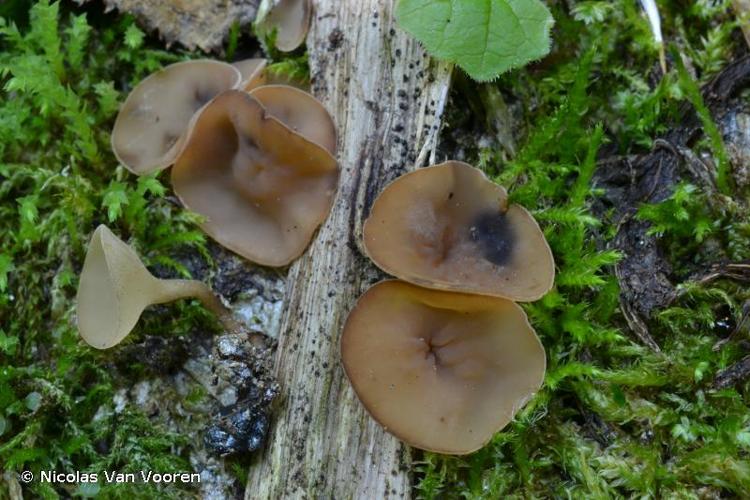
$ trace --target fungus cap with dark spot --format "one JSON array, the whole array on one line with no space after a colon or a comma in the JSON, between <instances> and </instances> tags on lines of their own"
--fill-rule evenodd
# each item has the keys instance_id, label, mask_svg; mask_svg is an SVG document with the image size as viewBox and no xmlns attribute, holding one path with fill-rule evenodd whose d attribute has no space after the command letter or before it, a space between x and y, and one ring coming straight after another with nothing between
<instances>
[{"instance_id":1,"label":"fungus cap with dark spot","mask_svg":"<svg viewBox=\"0 0 750 500\"><path fill-rule=\"evenodd\" d=\"M250 90L250 95L257 99L268 111L272 115L294 131L311 141L322 146L331 154L335 155L336 139L336 130L331 116L322 104L309 93L287 85L266 85Z\"/></svg>"},{"instance_id":2,"label":"fungus cap with dark spot","mask_svg":"<svg viewBox=\"0 0 750 500\"><path fill-rule=\"evenodd\" d=\"M312 14L312 4L311 0L276 0L262 23L268 31L276 29L275 47L282 52L289 52L294 50L304 42L306 36L310 25Z\"/></svg>"},{"instance_id":3,"label":"fungus cap with dark spot","mask_svg":"<svg viewBox=\"0 0 750 500\"><path fill-rule=\"evenodd\" d=\"M478 449L507 424L540 387L543 381L546 363L544 350L521 308L513 302L500 298L431 290L395 280L381 282L369 289L359 300L346 321L341 341L341 354L346 373L358 397L368 411L387 431L414 447L447 454L466 454Z\"/></svg>"},{"instance_id":4,"label":"fungus cap with dark spot","mask_svg":"<svg viewBox=\"0 0 750 500\"><path fill-rule=\"evenodd\" d=\"M143 175L165 168L172 164L182 149L187 129L194 114L211 99L222 92L240 86L241 76L239 70L229 64L208 60L196 60L173 64L147 77L133 89L122 106L116 119L111 138L113 151L118 160L133 173Z\"/></svg>"},{"instance_id":5,"label":"fungus cap with dark spot","mask_svg":"<svg viewBox=\"0 0 750 500\"><path fill-rule=\"evenodd\" d=\"M508 206L506 190L489 180L480 170L461 162L451 161L439 165L423 168L402 176L387 186L375 201L364 227L364 246L369 256L381 269L401 279L430 288L502 297L518 301L535 301L551 289L554 278L554 263L551 251L538 225L530 213L517 204Z\"/></svg>"},{"instance_id":6,"label":"fungus cap with dark spot","mask_svg":"<svg viewBox=\"0 0 750 500\"><path fill-rule=\"evenodd\" d=\"M322 147L296 133L270 114L256 99L244 92L234 90L223 93L206 106L195 121L186 145L172 171L172 181L175 192L189 209L207 217L201 228L220 244L256 263L273 266L286 265L301 254L330 210L338 181L338 166L332 155Z\"/></svg>"}]
</instances>

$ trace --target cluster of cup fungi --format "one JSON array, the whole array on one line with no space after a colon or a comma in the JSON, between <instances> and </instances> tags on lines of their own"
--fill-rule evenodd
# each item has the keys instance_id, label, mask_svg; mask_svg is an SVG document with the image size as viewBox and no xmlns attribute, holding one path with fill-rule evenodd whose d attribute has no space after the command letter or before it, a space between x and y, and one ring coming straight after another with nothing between
<instances>
[{"instance_id":1,"label":"cluster of cup fungi","mask_svg":"<svg viewBox=\"0 0 750 500\"><path fill-rule=\"evenodd\" d=\"M337 133L329 113L312 95L267 71L265 59L249 59L231 64L210 60L195 60L173 64L147 77L131 91L119 112L111 135L112 151L123 166L136 175L146 175L172 166L172 187L185 206L206 218L200 227L220 244L253 262L270 266L283 266L300 256L331 208L340 171L334 156ZM102 224L93 233L80 277L77 298L77 324L82 338L94 348L105 349L119 344L133 329L145 307L188 297L197 298L216 315L230 333L246 333L244 327L204 283L192 280L159 280L149 273L134 251ZM312 9L310 0L279 0L263 16L264 29L274 31L276 48L289 52L302 44L309 27Z\"/></svg>"},{"instance_id":2,"label":"cluster of cup fungi","mask_svg":"<svg viewBox=\"0 0 750 500\"><path fill-rule=\"evenodd\" d=\"M219 244L256 263L271 266L284 266L300 256L329 212L334 198L339 172L334 154L336 135L332 119L320 102L303 90L284 84L270 83L262 58L232 64L203 60L176 63L146 78L130 93L119 113L112 132L112 147L117 158L130 171L141 176L170 166L173 190L187 208L205 217L200 227ZM186 297L196 297L217 314L230 332L243 331L228 311L204 284L189 280L156 280L142 265L136 254L103 225L95 231L85 260L78 292L78 324L81 335L90 345L102 349L117 345L131 331L145 306Z\"/></svg>"},{"instance_id":3,"label":"cluster of cup fungi","mask_svg":"<svg viewBox=\"0 0 750 500\"><path fill-rule=\"evenodd\" d=\"M364 247L371 260L384 271L400 279L379 282L362 295L346 321L341 341L341 354L345 371L358 397L373 418L394 436L416 448L447 454L467 454L485 445L495 433L505 426L542 385L546 364L545 351L523 311L515 302L536 301L552 288L555 273L553 255L536 221L523 207L508 203L506 189L488 180L481 171L463 162L451 161L405 174L387 186L374 203L364 227Z\"/></svg>"},{"instance_id":4,"label":"cluster of cup fungi","mask_svg":"<svg viewBox=\"0 0 750 500\"><path fill-rule=\"evenodd\" d=\"M346 374L364 407L387 431L414 447L447 454L466 454L481 447L516 414L542 385L546 363L544 350L523 310L515 303L540 299L553 286L554 266L553 256L537 223L524 208L508 203L506 190L487 179L481 171L464 163L452 161L405 174L388 185L376 200L364 227L364 249L378 267L399 279L377 283L361 297L347 319L341 339L341 355ZM176 63L150 76L134 88L122 106L112 132L112 148L119 162L136 175L145 175L171 166L172 188L186 207L204 217L201 228L221 245L258 264L283 267L301 255L332 208L340 171L335 158L336 130L324 106L305 91L275 80L262 58L230 64L205 59ZM84 263L77 296L77 318L80 335L90 345L101 350L118 345L130 332L147 306L189 297L198 298L232 334L247 332L209 287L197 280L155 279L129 246L102 224L94 231ZM280 1L290 12L268 14L278 25L277 45L289 50L302 42L310 15L309 0Z\"/></svg>"}]
</instances>

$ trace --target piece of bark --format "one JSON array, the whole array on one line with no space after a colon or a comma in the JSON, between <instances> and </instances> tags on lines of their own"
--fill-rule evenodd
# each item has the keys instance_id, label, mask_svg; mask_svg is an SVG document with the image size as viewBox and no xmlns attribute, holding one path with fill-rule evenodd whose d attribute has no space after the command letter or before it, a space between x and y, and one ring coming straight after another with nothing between
<instances>
[{"instance_id":1,"label":"piece of bark","mask_svg":"<svg viewBox=\"0 0 750 500\"><path fill-rule=\"evenodd\" d=\"M176 42L191 50L200 49L207 52L219 51L233 24L237 22L242 26L250 24L255 18L261 0L104 0L107 11L114 9L133 14L142 26L149 30L157 30L168 46ZM75 0L80 4L91 0Z\"/></svg>"},{"instance_id":2,"label":"piece of bark","mask_svg":"<svg viewBox=\"0 0 750 500\"><path fill-rule=\"evenodd\" d=\"M750 356L746 356L740 361L717 373L712 386L717 389L723 389L744 381L750 377Z\"/></svg>"},{"instance_id":3,"label":"piece of bark","mask_svg":"<svg viewBox=\"0 0 750 500\"><path fill-rule=\"evenodd\" d=\"M375 422L365 411L349 384L340 363L339 341L343 324L356 299L379 275L360 251L361 227L375 197L386 183L423 161L434 159L436 142L450 79L450 67L430 60L415 40L398 28L393 18L395 1L369 0L355 1L321 0L316 3L308 44L313 93L330 110L339 131L338 158L342 172L337 197L330 215L305 255L291 266L287 288L286 307L277 354L277 374L282 387L281 404L274 417L268 446L250 468L246 499L287 498L410 498L410 451Z\"/></svg>"}]
</instances>

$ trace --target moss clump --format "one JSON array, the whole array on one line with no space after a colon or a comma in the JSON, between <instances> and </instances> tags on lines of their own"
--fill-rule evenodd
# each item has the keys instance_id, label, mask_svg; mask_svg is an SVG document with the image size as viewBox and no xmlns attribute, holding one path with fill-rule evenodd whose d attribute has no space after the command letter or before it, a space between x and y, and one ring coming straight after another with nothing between
<instances>
[{"instance_id":1,"label":"moss clump","mask_svg":"<svg viewBox=\"0 0 750 500\"><path fill-rule=\"evenodd\" d=\"M750 235L743 228L749 214L745 194L732 190L720 136L696 90L745 47L728 2L698 2L686 10L679 2L660 2L665 30L692 66L693 74L671 61L669 73L662 76L646 20L639 14L636 3L615 4L599 1L554 4L556 49L540 64L506 75L495 84L525 132L518 153L504 147L502 136L492 148L464 148L470 161L479 161L522 205L535 208L557 260L556 288L542 300L525 307L548 352L548 372L543 389L509 426L482 450L467 457L452 458L426 453L418 464L418 492L422 498L527 498L546 497L589 498L632 497L683 498L750 494L750 381L720 391L711 384L716 373L746 355L735 343L718 352L712 351L720 315L736 316L748 292L736 283L724 281L691 288L649 325L663 350L659 354L636 342L619 310L619 288L612 268L621 256L606 246L617 231L607 212L599 219L590 209L599 192L591 183L597 159L616 154L648 152L654 140L676 123L684 109L697 109L708 138L696 147L715 156L720 166L720 188L735 200L685 184L676 186L673 195L663 203L641 207L639 217L650 222L674 268L676 281L722 256L737 259L750 258ZM454 109L479 109L479 118L497 112L480 99L487 89L464 84L453 91ZM456 112L448 117L465 127L473 119Z\"/></svg>"},{"instance_id":2,"label":"moss clump","mask_svg":"<svg viewBox=\"0 0 750 500\"><path fill-rule=\"evenodd\" d=\"M160 265L175 274L188 275L187 269L167 256L186 245L202 251L204 238L192 223L195 218L169 201L160 175L136 178L119 168L110 150L109 135L117 107L130 86L166 63L183 59L187 56L148 48L143 35L128 17L99 19L100 27L91 26L84 15L61 11L59 4L42 1L33 5L22 29L8 19L0 19L0 293L0 462L7 471L31 470L86 471L120 470L191 471L185 452L188 437L174 435L129 406L118 412L110 411L115 390L132 382L117 374L112 353L94 351L80 342L73 318L77 279L91 230L104 221L135 246L148 264ZM182 303L170 309L170 315L149 315L137 330L155 335L177 335L196 330L214 330L214 320L196 303ZM175 485L100 484L98 492L109 497L182 496ZM28 486L32 495L47 498L74 493L76 486L52 485L35 481Z\"/></svg>"}]
</instances>

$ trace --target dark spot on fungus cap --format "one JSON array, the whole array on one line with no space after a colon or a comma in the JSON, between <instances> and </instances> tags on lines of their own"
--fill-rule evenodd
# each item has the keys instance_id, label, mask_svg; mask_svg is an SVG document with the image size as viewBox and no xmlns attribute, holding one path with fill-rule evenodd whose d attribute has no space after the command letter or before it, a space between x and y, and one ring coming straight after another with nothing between
<instances>
[{"instance_id":1,"label":"dark spot on fungus cap","mask_svg":"<svg viewBox=\"0 0 750 500\"><path fill-rule=\"evenodd\" d=\"M341 341L342 360L347 375L358 397L368 411L387 431L414 447L442 453L465 454L477 450L508 423L542 385L546 363L544 350L521 308L513 302L500 298L430 290L392 279L375 285L361 297L347 319Z\"/></svg>"},{"instance_id":2,"label":"dark spot on fungus cap","mask_svg":"<svg viewBox=\"0 0 750 500\"><path fill-rule=\"evenodd\" d=\"M505 189L488 180L481 171L464 163L453 161L420 169L402 176L387 186L375 201L364 227L364 246L371 259L383 270L404 280L430 288L502 297L518 301L536 300L550 290L554 279L554 263L551 251L536 221L523 207L508 204Z\"/></svg>"},{"instance_id":3,"label":"dark spot on fungus cap","mask_svg":"<svg viewBox=\"0 0 750 500\"><path fill-rule=\"evenodd\" d=\"M180 152L193 115L208 101L223 91L234 88L240 84L241 73L229 64L207 60L196 60L173 64L149 76L134 88L120 109L113 128L111 139L113 151L118 160L130 171L139 175L144 175L167 167L172 164Z\"/></svg>"},{"instance_id":4,"label":"dark spot on fungus cap","mask_svg":"<svg viewBox=\"0 0 750 500\"><path fill-rule=\"evenodd\" d=\"M506 265L512 257L513 245L515 237L512 226L503 212L499 211L480 213L474 220L469 230L471 240L476 243L485 259L496 265L501 266Z\"/></svg>"},{"instance_id":5,"label":"dark spot on fungus cap","mask_svg":"<svg viewBox=\"0 0 750 500\"><path fill-rule=\"evenodd\" d=\"M256 263L273 266L286 265L302 253L318 227L327 216L334 198L338 177L338 166L332 155L322 147L290 129L268 112L259 101L242 91L232 90L219 95L207 105L195 120L185 147L172 170L172 181L175 192L188 208L207 218L201 226L205 232L222 245Z\"/></svg>"}]
</instances>

